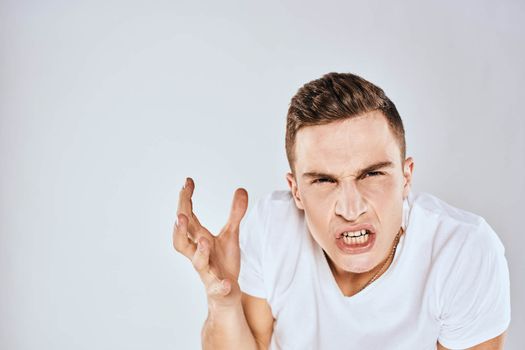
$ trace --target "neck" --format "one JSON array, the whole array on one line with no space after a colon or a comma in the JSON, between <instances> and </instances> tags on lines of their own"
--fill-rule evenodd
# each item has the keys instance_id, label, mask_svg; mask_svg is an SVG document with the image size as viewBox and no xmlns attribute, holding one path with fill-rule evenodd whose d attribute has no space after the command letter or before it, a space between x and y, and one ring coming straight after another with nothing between
<instances>
[{"instance_id":1,"label":"neck","mask_svg":"<svg viewBox=\"0 0 525 350\"><path fill-rule=\"evenodd\" d=\"M386 261L384 260L371 270L363 273L355 273L343 270L335 266L331 259L325 254L325 255L333 275L340 289L345 296L353 296L363 289L370 280L377 274L376 279L386 272L393 261L393 257L388 257Z\"/></svg>"},{"instance_id":2,"label":"neck","mask_svg":"<svg viewBox=\"0 0 525 350\"><path fill-rule=\"evenodd\" d=\"M366 286L374 281L387 271L391 264L395 255L395 251L400 238L405 231L401 228L393 241L392 248L386 258L371 270L363 273L355 273L343 270L337 267L328 256L326 253L324 253L336 281L343 294L346 296L351 296L356 294L366 287Z\"/></svg>"}]
</instances>

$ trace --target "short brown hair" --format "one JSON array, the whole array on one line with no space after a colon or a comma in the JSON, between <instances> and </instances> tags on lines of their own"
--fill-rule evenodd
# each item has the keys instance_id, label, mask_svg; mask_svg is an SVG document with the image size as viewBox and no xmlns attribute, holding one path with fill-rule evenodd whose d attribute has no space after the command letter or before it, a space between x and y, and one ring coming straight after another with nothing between
<instances>
[{"instance_id":1,"label":"short brown hair","mask_svg":"<svg viewBox=\"0 0 525 350\"><path fill-rule=\"evenodd\" d=\"M368 112L379 110L384 114L393 133L397 140L400 147L402 162L405 158L406 154L405 132L401 118L394 104L385 94L381 88L356 75L349 73L339 73L331 72L318 79L310 82L301 87L291 101L287 116L285 147L291 171L294 173L293 165L295 160L294 149L297 132L302 128L308 126L327 124L331 122L361 115Z\"/></svg>"}]
</instances>

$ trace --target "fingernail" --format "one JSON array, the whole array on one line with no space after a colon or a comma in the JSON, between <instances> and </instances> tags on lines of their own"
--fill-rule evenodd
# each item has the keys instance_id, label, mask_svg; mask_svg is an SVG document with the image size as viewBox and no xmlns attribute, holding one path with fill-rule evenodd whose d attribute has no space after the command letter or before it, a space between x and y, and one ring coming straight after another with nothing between
<instances>
[{"instance_id":1,"label":"fingernail","mask_svg":"<svg viewBox=\"0 0 525 350\"><path fill-rule=\"evenodd\" d=\"M205 249L205 248L204 244L200 241L197 242L199 243L197 243L199 251L203 252Z\"/></svg>"}]
</instances>

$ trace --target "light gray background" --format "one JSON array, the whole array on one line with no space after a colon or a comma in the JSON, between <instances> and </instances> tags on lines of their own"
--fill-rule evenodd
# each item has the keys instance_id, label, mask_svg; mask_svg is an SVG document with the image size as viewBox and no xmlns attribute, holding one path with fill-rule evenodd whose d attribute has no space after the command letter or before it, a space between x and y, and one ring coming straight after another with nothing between
<instances>
[{"instance_id":1,"label":"light gray background","mask_svg":"<svg viewBox=\"0 0 525 350\"><path fill-rule=\"evenodd\" d=\"M250 192L250 205L269 191L286 188L284 140L285 115L290 98L301 85L330 71L355 72L384 88L397 105L406 125L408 152L415 160L415 191L428 191L459 207L485 216L505 244L511 274L513 315L507 349L520 349L523 344L525 294L523 204L525 193L525 125L523 114L525 71L525 8L522 1L324 1L269 1L250 4L245 1L13 1L0 1L0 274L0 349L197 349L200 344L199 333L206 314L205 294L188 261L171 250L171 233L179 190L186 175L196 180L195 208L203 223L215 232L225 223L234 189L242 185Z\"/></svg>"}]
</instances>

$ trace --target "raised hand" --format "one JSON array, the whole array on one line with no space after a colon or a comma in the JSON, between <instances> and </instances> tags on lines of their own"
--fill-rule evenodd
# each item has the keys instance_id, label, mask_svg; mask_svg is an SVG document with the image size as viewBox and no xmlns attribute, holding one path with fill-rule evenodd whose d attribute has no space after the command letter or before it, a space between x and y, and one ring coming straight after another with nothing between
<instances>
[{"instance_id":1,"label":"raised hand","mask_svg":"<svg viewBox=\"0 0 525 350\"><path fill-rule=\"evenodd\" d=\"M196 186L191 178L187 178L184 187L180 190L177 214L177 222L173 231L173 243L175 250L189 258L204 284L207 292L209 302L217 306L227 306L239 302L241 297L240 289L237 281L239 276L240 266L239 230L240 223L246 212L248 204L248 195L245 189L239 188L235 191L229 217L226 223L217 236L215 236L202 226L192 210L192 195Z\"/></svg>"}]
</instances>

